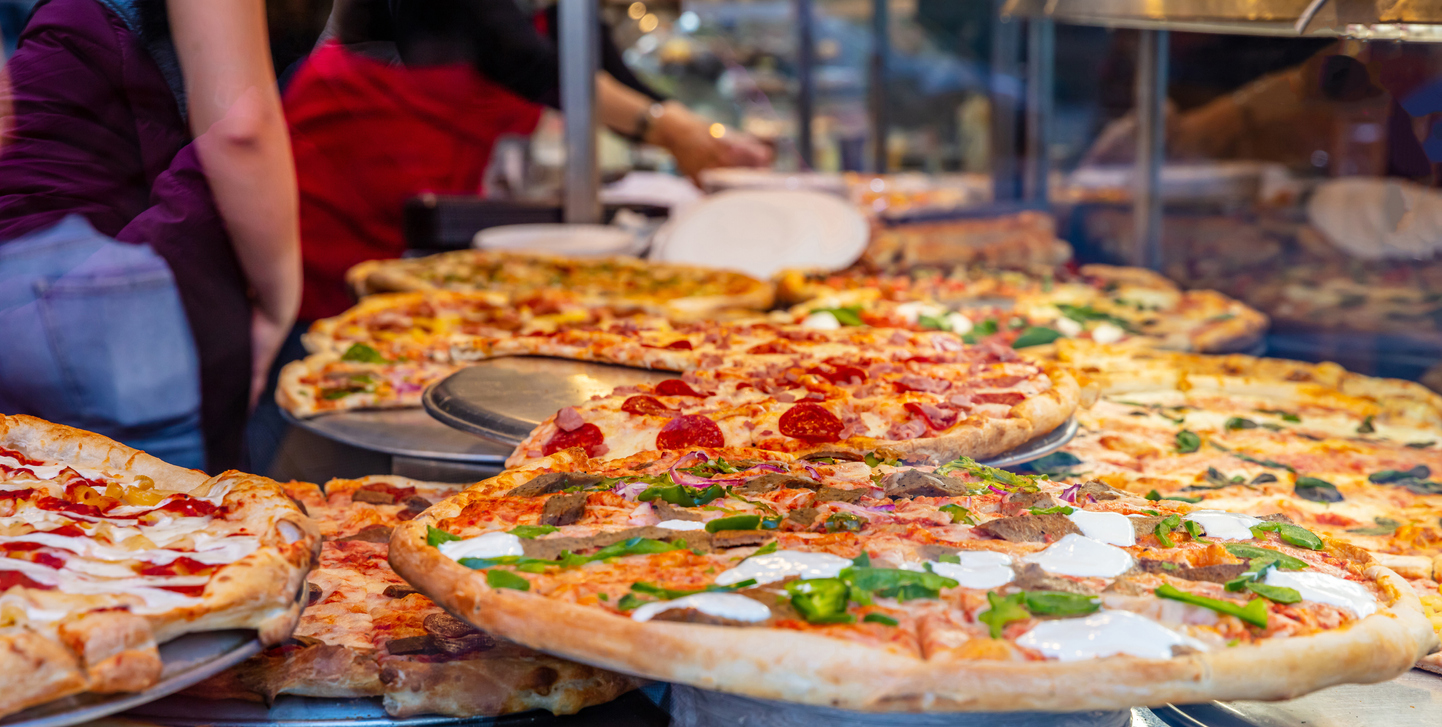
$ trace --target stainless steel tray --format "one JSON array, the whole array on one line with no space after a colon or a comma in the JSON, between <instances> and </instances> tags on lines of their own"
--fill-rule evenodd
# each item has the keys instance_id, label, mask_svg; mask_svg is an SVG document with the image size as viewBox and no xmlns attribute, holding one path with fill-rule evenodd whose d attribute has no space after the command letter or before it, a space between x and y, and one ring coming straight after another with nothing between
<instances>
[{"instance_id":1,"label":"stainless steel tray","mask_svg":"<svg viewBox=\"0 0 1442 727\"><path fill-rule=\"evenodd\" d=\"M292 725L296 727L424 727L465 724L526 725L546 723L554 719L549 713L537 711L499 717L458 718L431 714L405 718L393 718L385 712L380 698L329 699L289 696L278 697L272 705L236 700L211 700L185 695L179 695L141 706L126 713L125 717L168 727L196 727L203 725L218 727L258 727L262 725Z\"/></svg>"},{"instance_id":2,"label":"stainless steel tray","mask_svg":"<svg viewBox=\"0 0 1442 727\"><path fill-rule=\"evenodd\" d=\"M428 388L422 397L426 411L440 423L505 445L507 454L547 418L560 409L586 402L593 396L609 394L617 386L654 383L679 376L673 372L654 371L610 365L540 357L512 357L485 361L462 370ZM1048 434L1010 451L985 460L983 464L1000 467L1022 464L1060 449L1076 435L1078 425L1074 417Z\"/></svg>"},{"instance_id":3,"label":"stainless steel tray","mask_svg":"<svg viewBox=\"0 0 1442 727\"><path fill-rule=\"evenodd\" d=\"M424 410L441 423L504 445L505 457L543 421L561 409L582 403L597 395L604 395L621 386L653 383L679 377L679 373L543 357L509 357L483 361L468 367L429 387L423 395Z\"/></svg>"},{"instance_id":4,"label":"stainless steel tray","mask_svg":"<svg viewBox=\"0 0 1442 727\"><path fill-rule=\"evenodd\" d=\"M108 695L85 693L46 703L10 716L0 721L2 727L65 727L101 718L151 702L184 689L240 663L260 652L262 647L253 630L226 630L185 635L159 646L159 652L164 664L161 681L145 692Z\"/></svg>"},{"instance_id":5,"label":"stainless steel tray","mask_svg":"<svg viewBox=\"0 0 1442 727\"><path fill-rule=\"evenodd\" d=\"M1393 680L1374 685L1344 685L1330 688L1297 699L1280 702L1235 702L1189 705L1153 710L1167 723L1188 727L1436 727L1442 724L1442 676L1414 669Z\"/></svg>"},{"instance_id":6,"label":"stainless steel tray","mask_svg":"<svg viewBox=\"0 0 1442 727\"><path fill-rule=\"evenodd\" d=\"M294 417L282 409L282 414L288 423L322 437L358 448L392 455L422 459L501 466L514 448L486 439L481 439L438 422L421 409L401 409L340 412L303 419Z\"/></svg>"}]
</instances>

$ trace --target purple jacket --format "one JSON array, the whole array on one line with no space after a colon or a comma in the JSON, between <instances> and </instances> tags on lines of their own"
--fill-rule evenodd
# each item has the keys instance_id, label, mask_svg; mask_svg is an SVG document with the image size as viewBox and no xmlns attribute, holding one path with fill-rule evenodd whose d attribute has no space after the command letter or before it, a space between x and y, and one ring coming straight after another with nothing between
<instances>
[{"instance_id":1,"label":"purple jacket","mask_svg":"<svg viewBox=\"0 0 1442 727\"><path fill-rule=\"evenodd\" d=\"M13 127L0 150L0 243L52 225L71 212L83 215L99 231L122 242L150 245L172 268L199 354L203 397L201 416L211 470L238 466L250 375L250 310L246 282L211 195L174 92L141 37L116 14L96 0L50 0L37 8L8 64L14 103Z\"/></svg>"}]
</instances>

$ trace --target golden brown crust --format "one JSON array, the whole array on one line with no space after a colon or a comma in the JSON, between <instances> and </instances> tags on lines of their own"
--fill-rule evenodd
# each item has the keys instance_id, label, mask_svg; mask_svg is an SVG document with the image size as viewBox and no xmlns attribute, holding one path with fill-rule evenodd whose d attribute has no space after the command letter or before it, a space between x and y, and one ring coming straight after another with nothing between
<instances>
[{"instance_id":1,"label":"golden brown crust","mask_svg":"<svg viewBox=\"0 0 1442 727\"><path fill-rule=\"evenodd\" d=\"M90 692L104 693L142 690L159 680L163 667L149 623L144 618L122 611L90 612L60 624L58 634L62 642L79 657L88 679Z\"/></svg>"},{"instance_id":2,"label":"golden brown crust","mask_svg":"<svg viewBox=\"0 0 1442 727\"><path fill-rule=\"evenodd\" d=\"M525 656L505 653L494 659L487 652L469 660L438 663L392 660L383 663L380 679L385 683L384 705L388 713L399 719L430 713L461 717L494 716L543 708L557 715L572 714L587 706L608 702L638 686L637 680L608 671L532 652ZM502 651L519 651L513 647Z\"/></svg>"},{"instance_id":3,"label":"golden brown crust","mask_svg":"<svg viewBox=\"0 0 1442 727\"><path fill-rule=\"evenodd\" d=\"M0 675L5 675L5 688L0 691L0 714L10 714L25 708L85 691L88 684L85 672L73 653L62 644L44 635L27 630L12 630L0 639Z\"/></svg>"},{"instance_id":4,"label":"golden brown crust","mask_svg":"<svg viewBox=\"0 0 1442 727\"><path fill-rule=\"evenodd\" d=\"M1254 646L1199 652L1165 661L1122 657L1070 662L1012 662L948 659L928 662L893 651L791 630L764 628L737 628L668 622L639 622L607 612L520 591L489 587L483 574L458 564L426 544L426 528L460 515L470 498L514 483L526 474L508 473L439 504L394 532L390 554L392 568L452 613L482 628L530 646L604 668L760 698L867 711L930 711L1087 710L1221 699L1284 699L1337 683L1382 681L1397 676L1436 645L1436 638L1423 615L1418 598L1397 575L1377 565L1369 568L1366 576L1377 581L1383 592L1381 611L1347 627L1310 636L1271 640Z\"/></svg>"}]
</instances>

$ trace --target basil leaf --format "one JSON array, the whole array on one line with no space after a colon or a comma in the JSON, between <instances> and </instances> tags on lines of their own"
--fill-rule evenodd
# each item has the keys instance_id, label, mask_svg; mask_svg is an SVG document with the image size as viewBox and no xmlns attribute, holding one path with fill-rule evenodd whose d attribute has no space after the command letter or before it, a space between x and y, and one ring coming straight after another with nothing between
<instances>
[{"instance_id":1,"label":"basil leaf","mask_svg":"<svg viewBox=\"0 0 1442 727\"><path fill-rule=\"evenodd\" d=\"M1256 409L1260 413L1275 415L1279 417L1284 421L1295 423L1300 423L1301 419L1299 415L1284 410L1272 409Z\"/></svg>"},{"instance_id":2,"label":"basil leaf","mask_svg":"<svg viewBox=\"0 0 1442 727\"><path fill-rule=\"evenodd\" d=\"M1158 490L1152 489L1145 495L1145 499L1152 501L1170 500L1191 503L1201 502L1204 498L1200 497L1170 496L1162 496Z\"/></svg>"},{"instance_id":3,"label":"basil leaf","mask_svg":"<svg viewBox=\"0 0 1442 727\"><path fill-rule=\"evenodd\" d=\"M427 528L427 544L433 547L437 547L442 543L462 540L464 538L428 525Z\"/></svg>"},{"instance_id":4,"label":"basil leaf","mask_svg":"<svg viewBox=\"0 0 1442 727\"><path fill-rule=\"evenodd\" d=\"M1206 608L1221 613L1235 616L1248 624L1266 629L1268 621L1268 613L1265 603L1262 599L1253 599L1244 606L1240 606L1234 603L1210 598L1182 591L1168 584L1164 584L1153 591L1156 596Z\"/></svg>"},{"instance_id":5,"label":"basil leaf","mask_svg":"<svg viewBox=\"0 0 1442 727\"><path fill-rule=\"evenodd\" d=\"M1178 453L1191 453L1195 452L1200 448L1201 442L1201 438L1195 433L1188 430L1181 430L1176 434L1175 439L1176 449Z\"/></svg>"},{"instance_id":6,"label":"basil leaf","mask_svg":"<svg viewBox=\"0 0 1442 727\"><path fill-rule=\"evenodd\" d=\"M838 308L821 308L812 310L811 313L827 312L832 314L836 318L838 322L845 326L861 326L866 325L860 316L861 306L849 306Z\"/></svg>"},{"instance_id":7,"label":"basil leaf","mask_svg":"<svg viewBox=\"0 0 1442 727\"><path fill-rule=\"evenodd\" d=\"M1270 473L1260 473L1249 483L1254 485L1277 482L1278 478L1274 475Z\"/></svg>"},{"instance_id":8,"label":"basil leaf","mask_svg":"<svg viewBox=\"0 0 1442 727\"><path fill-rule=\"evenodd\" d=\"M631 593L627 593L620 598L616 605L619 611L631 611L647 602Z\"/></svg>"},{"instance_id":9,"label":"basil leaf","mask_svg":"<svg viewBox=\"0 0 1442 727\"><path fill-rule=\"evenodd\" d=\"M897 626L899 621L889 616L876 612L872 612L863 617L863 622L874 623L878 623L889 626Z\"/></svg>"},{"instance_id":10,"label":"basil leaf","mask_svg":"<svg viewBox=\"0 0 1442 727\"><path fill-rule=\"evenodd\" d=\"M843 570L838 577L857 590L885 597L896 598L903 601L921 598L937 598L941 589L958 587L959 583L952 579L944 577L928 571L915 571L854 566Z\"/></svg>"},{"instance_id":11,"label":"basil leaf","mask_svg":"<svg viewBox=\"0 0 1442 727\"><path fill-rule=\"evenodd\" d=\"M762 546L753 553L750 557L754 557L771 554L778 550L779 544L777 540L771 540L771 541Z\"/></svg>"},{"instance_id":12,"label":"basil leaf","mask_svg":"<svg viewBox=\"0 0 1442 727\"><path fill-rule=\"evenodd\" d=\"M1169 548L1175 547L1175 544L1169 536L1172 531L1181 526L1179 515L1173 514L1168 516L1154 527L1154 533L1163 548Z\"/></svg>"},{"instance_id":13,"label":"basil leaf","mask_svg":"<svg viewBox=\"0 0 1442 727\"><path fill-rule=\"evenodd\" d=\"M1007 596L1000 596L994 592L987 592L989 608L977 616L978 621L987 625L990 630L990 636L994 639L1001 638L1004 627L1009 623L1030 618L1030 613L1024 604L1026 593L1018 593Z\"/></svg>"},{"instance_id":14,"label":"basil leaf","mask_svg":"<svg viewBox=\"0 0 1442 727\"><path fill-rule=\"evenodd\" d=\"M1060 332L1050 328L1033 326L1026 329L1012 344L1012 349L1018 349L1041 345L1049 344L1060 338L1065 337Z\"/></svg>"},{"instance_id":15,"label":"basil leaf","mask_svg":"<svg viewBox=\"0 0 1442 727\"><path fill-rule=\"evenodd\" d=\"M1378 484L1392 484L1411 479L1426 480L1431 474L1431 469L1425 465L1417 465L1411 469L1403 471L1395 470L1385 470L1374 473L1367 477L1370 482Z\"/></svg>"},{"instance_id":16,"label":"basil leaf","mask_svg":"<svg viewBox=\"0 0 1442 727\"><path fill-rule=\"evenodd\" d=\"M950 504L939 507L940 511L948 514L951 518L952 523L962 523L975 526L977 523L971 515L969 509L955 504Z\"/></svg>"},{"instance_id":17,"label":"basil leaf","mask_svg":"<svg viewBox=\"0 0 1442 727\"><path fill-rule=\"evenodd\" d=\"M1436 443L1434 439L1427 441L1423 441L1407 443L1405 446L1409 448L1420 449L1425 449L1430 447Z\"/></svg>"},{"instance_id":18,"label":"basil leaf","mask_svg":"<svg viewBox=\"0 0 1442 727\"><path fill-rule=\"evenodd\" d=\"M490 587L499 589L503 588L524 591L530 590L530 581L514 573L503 570L489 570L486 574L486 581Z\"/></svg>"},{"instance_id":19,"label":"basil leaf","mask_svg":"<svg viewBox=\"0 0 1442 727\"><path fill-rule=\"evenodd\" d=\"M1403 524L1394 519L1382 517L1374 517L1375 526L1362 528L1348 529L1347 532L1357 534L1378 536L1391 535Z\"/></svg>"},{"instance_id":20,"label":"basil leaf","mask_svg":"<svg viewBox=\"0 0 1442 727\"><path fill-rule=\"evenodd\" d=\"M937 557L937 561L947 563L960 564L960 558L958 554L952 553L942 554Z\"/></svg>"},{"instance_id":21,"label":"basil leaf","mask_svg":"<svg viewBox=\"0 0 1442 727\"><path fill-rule=\"evenodd\" d=\"M1091 321L1102 321L1111 323L1128 332L1135 332L1131 324L1124 319L1098 310L1089 305L1077 305L1060 303L1054 305L1064 316L1080 323Z\"/></svg>"},{"instance_id":22,"label":"basil leaf","mask_svg":"<svg viewBox=\"0 0 1442 727\"><path fill-rule=\"evenodd\" d=\"M1225 549L1233 556L1249 560L1256 559L1270 560L1275 562L1277 568L1283 570L1301 570L1309 567L1306 562L1272 549L1241 543L1229 543L1224 545Z\"/></svg>"},{"instance_id":23,"label":"basil leaf","mask_svg":"<svg viewBox=\"0 0 1442 727\"><path fill-rule=\"evenodd\" d=\"M713 533L728 530L757 530L761 521L760 515L736 515L738 516L725 517L708 521L705 525L706 532Z\"/></svg>"},{"instance_id":24,"label":"basil leaf","mask_svg":"<svg viewBox=\"0 0 1442 727\"><path fill-rule=\"evenodd\" d=\"M1245 587L1249 590L1276 603L1290 604L1299 602L1303 599L1298 591L1289 587L1275 586L1257 582L1248 582Z\"/></svg>"},{"instance_id":25,"label":"basil leaf","mask_svg":"<svg viewBox=\"0 0 1442 727\"><path fill-rule=\"evenodd\" d=\"M1024 603L1026 607L1032 614L1056 616L1073 616L1090 614L1100 609L1101 604L1098 597L1057 591L1025 591Z\"/></svg>"},{"instance_id":26,"label":"basil leaf","mask_svg":"<svg viewBox=\"0 0 1442 727\"><path fill-rule=\"evenodd\" d=\"M1373 415L1367 415L1362 422L1355 430L1357 434L1371 434L1376 432Z\"/></svg>"},{"instance_id":27,"label":"basil leaf","mask_svg":"<svg viewBox=\"0 0 1442 727\"><path fill-rule=\"evenodd\" d=\"M1295 546L1313 550L1321 550L1324 545L1323 541L1316 535L1310 531L1290 523L1264 522L1251 528L1253 534L1260 538L1259 532L1276 532L1283 541Z\"/></svg>"},{"instance_id":28,"label":"basil leaf","mask_svg":"<svg viewBox=\"0 0 1442 727\"><path fill-rule=\"evenodd\" d=\"M942 330L940 331L950 330L943 319L926 315L919 315L917 322L921 327L932 330Z\"/></svg>"},{"instance_id":29,"label":"basil leaf","mask_svg":"<svg viewBox=\"0 0 1442 727\"><path fill-rule=\"evenodd\" d=\"M1344 499L1342 495L1332 483L1311 476L1298 476L1294 488L1294 494L1304 499L1321 503L1332 503L1339 502Z\"/></svg>"},{"instance_id":30,"label":"basil leaf","mask_svg":"<svg viewBox=\"0 0 1442 727\"><path fill-rule=\"evenodd\" d=\"M835 623L837 617L846 616L849 589L846 583L836 578L789 581L784 588L790 594L793 607L810 623Z\"/></svg>"},{"instance_id":31,"label":"basil leaf","mask_svg":"<svg viewBox=\"0 0 1442 727\"><path fill-rule=\"evenodd\" d=\"M383 364L388 361L382 356L378 350L364 343L354 343L345 351L341 358L342 361L378 364Z\"/></svg>"},{"instance_id":32,"label":"basil leaf","mask_svg":"<svg viewBox=\"0 0 1442 727\"><path fill-rule=\"evenodd\" d=\"M661 553L680 549L684 546L646 538L637 537L605 547L588 557L588 561L596 561L616 557L633 555Z\"/></svg>"},{"instance_id":33,"label":"basil leaf","mask_svg":"<svg viewBox=\"0 0 1442 727\"><path fill-rule=\"evenodd\" d=\"M1226 420L1224 427L1227 431L1231 431L1249 429L1254 429L1259 426L1255 421L1248 419L1234 416Z\"/></svg>"},{"instance_id":34,"label":"basil leaf","mask_svg":"<svg viewBox=\"0 0 1442 727\"><path fill-rule=\"evenodd\" d=\"M833 513L824 523L824 528L828 533L845 532L859 532L863 527L866 521L864 519L852 514L846 513Z\"/></svg>"},{"instance_id":35,"label":"basil leaf","mask_svg":"<svg viewBox=\"0 0 1442 727\"><path fill-rule=\"evenodd\" d=\"M1192 539L1199 542L1209 542L1203 537L1204 532L1199 524L1190 520L1183 521L1184 528Z\"/></svg>"},{"instance_id":36,"label":"basil leaf","mask_svg":"<svg viewBox=\"0 0 1442 727\"><path fill-rule=\"evenodd\" d=\"M975 325L973 329L973 335L983 337L994 335L999 329L997 320L993 318L984 319L981 323Z\"/></svg>"},{"instance_id":37,"label":"basil leaf","mask_svg":"<svg viewBox=\"0 0 1442 727\"><path fill-rule=\"evenodd\" d=\"M521 538L533 539L539 536L558 531L559 528L549 525L520 525L507 532Z\"/></svg>"},{"instance_id":38,"label":"basil leaf","mask_svg":"<svg viewBox=\"0 0 1442 727\"><path fill-rule=\"evenodd\" d=\"M631 590L638 593L656 596L663 600L671 600L701 593L728 593L757 585L755 578L746 580L727 586L712 585L699 589L667 589L648 582L636 582L631 585Z\"/></svg>"},{"instance_id":39,"label":"basil leaf","mask_svg":"<svg viewBox=\"0 0 1442 727\"><path fill-rule=\"evenodd\" d=\"M852 559L852 565L856 567L861 567L866 568L871 566L871 560L868 551L863 550L859 555Z\"/></svg>"}]
</instances>

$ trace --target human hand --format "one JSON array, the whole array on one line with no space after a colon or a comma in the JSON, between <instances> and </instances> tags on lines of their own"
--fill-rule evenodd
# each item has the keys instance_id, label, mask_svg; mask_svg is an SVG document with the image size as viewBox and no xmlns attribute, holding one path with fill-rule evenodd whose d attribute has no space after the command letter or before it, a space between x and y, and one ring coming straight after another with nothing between
<instances>
[{"instance_id":1,"label":"human hand","mask_svg":"<svg viewBox=\"0 0 1442 727\"><path fill-rule=\"evenodd\" d=\"M749 135L708 121L675 102L667 102L666 111L655 123L651 141L669 150L676 159L679 170L685 175L694 179L702 170L719 167L750 166L769 166L772 160L772 149Z\"/></svg>"},{"instance_id":2,"label":"human hand","mask_svg":"<svg viewBox=\"0 0 1442 727\"><path fill-rule=\"evenodd\" d=\"M252 353L252 365L251 384L248 399L248 409L253 411L267 383L270 368L288 335L292 321L277 321L257 308L252 313L251 335Z\"/></svg>"}]
</instances>

